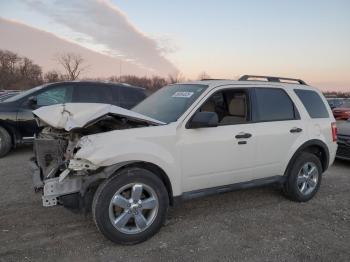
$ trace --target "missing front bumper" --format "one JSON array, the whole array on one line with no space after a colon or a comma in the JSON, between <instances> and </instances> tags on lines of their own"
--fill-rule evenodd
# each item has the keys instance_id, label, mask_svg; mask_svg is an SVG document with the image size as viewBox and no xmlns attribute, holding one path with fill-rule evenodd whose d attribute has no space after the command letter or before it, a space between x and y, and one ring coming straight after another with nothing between
<instances>
[{"instance_id":1,"label":"missing front bumper","mask_svg":"<svg viewBox=\"0 0 350 262\"><path fill-rule=\"evenodd\" d=\"M44 181L43 194L42 198L43 202L43 206L47 207L57 205L59 202L59 197L67 195L74 193L78 193L82 187L82 178L80 177L68 177L62 181L59 180L59 177L54 178L48 179Z\"/></svg>"},{"instance_id":2,"label":"missing front bumper","mask_svg":"<svg viewBox=\"0 0 350 262\"><path fill-rule=\"evenodd\" d=\"M79 193L82 187L82 177L76 177L64 176L64 180L62 177L57 177L43 180L40 168L39 168L34 159L31 159L30 164L32 171L32 178L33 186L36 193L42 190L42 202L44 207L54 206L59 204L63 201L59 200L64 196L72 194Z\"/></svg>"}]
</instances>

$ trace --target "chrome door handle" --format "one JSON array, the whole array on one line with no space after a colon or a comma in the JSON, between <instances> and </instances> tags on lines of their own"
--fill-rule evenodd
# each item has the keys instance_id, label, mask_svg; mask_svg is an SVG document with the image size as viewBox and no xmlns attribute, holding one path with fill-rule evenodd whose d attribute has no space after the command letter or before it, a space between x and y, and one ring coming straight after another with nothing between
<instances>
[{"instance_id":1,"label":"chrome door handle","mask_svg":"<svg viewBox=\"0 0 350 262\"><path fill-rule=\"evenodd\" d=\"M253 136L251 135L253 134L247 133L243 133L243 132L238 134L234 137L237 139L247 139Z\"/></svg>"},{"instance_id":2,"label":"chrome door handle","mask_svg":"<svg viewBox=\"0 0 350 262\"><path fill-rule=\"evenodd\" d=\"M295 127L291 129L290 132L291 133L299 133L303 131L303 129L296 127Z\"/></svg>"}]
</instances>

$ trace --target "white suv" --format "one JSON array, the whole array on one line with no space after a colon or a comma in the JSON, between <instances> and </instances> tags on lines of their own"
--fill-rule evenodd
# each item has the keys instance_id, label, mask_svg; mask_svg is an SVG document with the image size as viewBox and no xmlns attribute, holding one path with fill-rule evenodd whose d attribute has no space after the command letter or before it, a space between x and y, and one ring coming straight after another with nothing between
<instances>
[{"instance_id":1,"label":"white suv","mask_svg":"<svg viewBox=\"0 0 350 262\"><path fill-rule=\"evenodd\" d=\"M168 206L182 200L244 188L275 183L280 185L284 192L290 199L302 202L310 200L319 189L323 172L333 163L337 147L335 121L326 100L318 90L297 79L255 76L243 76L239 81L225 80L207 80L170 85L161 89L136 106L131 111L105 104L64 104L45 107L34 111L42 131L35 141L35 157L32 164L34 170L33 181L36 189L43 188L43 206L53 206L59 204L69 208L92 209L94 220L99 230L109 239L117 243L132 244L146 240L158 231L165 220Z\"/></svg>"}]
</instances>

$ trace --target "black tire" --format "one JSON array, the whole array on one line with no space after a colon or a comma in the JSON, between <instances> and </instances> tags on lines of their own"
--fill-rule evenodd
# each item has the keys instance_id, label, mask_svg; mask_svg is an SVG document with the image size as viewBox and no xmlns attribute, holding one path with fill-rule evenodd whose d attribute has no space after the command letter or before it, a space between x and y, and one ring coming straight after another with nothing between
<instances>
[{"instance_id":1,"label":"black tire","mask_svg":"<svg viewBox=\"0 0 350 262\"><path fill-rule=\"evenodd\" d=\"M104 181L98 188L94 196L92 207L93 218L96 225L100 232L107 238L115 243L129 245L142 242L148 239L158 232L165 220L169 204L169 198L168 193L163 183L156 175L149 171L141 168L131 167L117 172L114 176ZM133 234L127 234L122 232L115 228L110 219L109 212L109 206L113 196L119 189L131 183L141 183L153 189L158 199L158 210L152 223L142 232Z\"/></svg>"},{"instance_id":2,"label":"black tire","mask_svg":"<svg viewBox=\"0 0 350 262\"><path fill-rule=\"evenodd\" d=\"M2 127L0 127L0 158L8 154L12 147L12 140L10 135L7 131L7 130Z\"/></svg>"},{"instance_id":3,"label":"black tire","mask_svg":"<svg viewBox=\"0 0 350 262\"><path fill-rule=\"evenodd\" d=\"M296 159L290 168L287 173L287 180L284 186L284 192L287 197L292 200L298 202L304 202L308 201L313 198L319 189L322 179L322 166L320 161L318 157L312 153L306 152L302 152ZM299 172L306 163L313 163L317 169L318 173L318 177L317 182L315 188L311 192L307 194L303 194L299 188L298 183L298 176Z\"/></svg>"}]
</instances>

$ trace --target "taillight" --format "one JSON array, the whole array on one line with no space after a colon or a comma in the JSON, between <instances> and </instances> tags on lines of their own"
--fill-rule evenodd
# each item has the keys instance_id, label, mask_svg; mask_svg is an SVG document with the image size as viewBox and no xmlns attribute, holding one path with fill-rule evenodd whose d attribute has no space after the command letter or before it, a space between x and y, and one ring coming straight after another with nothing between
<instances>
[{"instance_id":1,"label":"taillight","mask_svg":"<svg viewBox=\"0 0 350 262\"><path fill-rule=\"evenodd\" d=\"M337 140L337 129L336 122L333 122L331 125L332 132L332 136L333 142L336 142Z\"/></svg>"}]
</instances>

